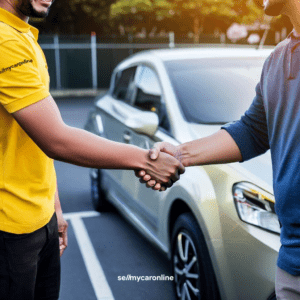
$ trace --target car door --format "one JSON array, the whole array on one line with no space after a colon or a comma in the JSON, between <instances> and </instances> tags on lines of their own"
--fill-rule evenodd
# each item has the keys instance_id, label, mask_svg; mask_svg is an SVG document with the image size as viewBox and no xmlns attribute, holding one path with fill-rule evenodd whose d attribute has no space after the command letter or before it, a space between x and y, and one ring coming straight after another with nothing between
<instances>
[{"instance_id":1,"label":"car door","mask_svg":"<svg viewBox=\"0 0 300 300\"><path fill-rule=\"evenodd\" d=\"M130 67L119 71L113 76L112 85L113 83L112 91L105 96L99 101L97 103L97 108L95 120L99 123L97 127L101 127L103 132L102 136L110 140L123 143L128 143L129 141L126 135L126 127L121 118L122 112L122 105L125 106L132 102L134 77L136 72L136 67ZM125 198L124 189L121 185L123 174L123 170L105 170L105 176L104 180L109 180L109 186L111 186L110 192L114 198L122 199L125 203L129 203L130 199Z\"/></svg>"},{"instance_id":2,"label":"car door","mask_svg":"<svg viewBox=\"0 0 300 300\"><path fill-rule=\"evenodd\" d=\"M154 136L149 136L138 133L132 130L128 130L128 134L130 135L130 143L139 147L146 149L150 149L156 141L167 140L174 143L175 142L170 136L170 126L165 106L161 85L158 77L153 68L145 65L139 65L134 78L135 88L132 106L141 111L146 111L158 114L159 126L158 130ZM159 219L158 217L162 198L164 197L163 193L147 188L144 184L140 184L136 179L133 173L124 170L122 180L122 185L127 186L127 190L131 195L135 202L136 212L146 227L155 232L158 228Z\"/></svg>"}]
</instances>

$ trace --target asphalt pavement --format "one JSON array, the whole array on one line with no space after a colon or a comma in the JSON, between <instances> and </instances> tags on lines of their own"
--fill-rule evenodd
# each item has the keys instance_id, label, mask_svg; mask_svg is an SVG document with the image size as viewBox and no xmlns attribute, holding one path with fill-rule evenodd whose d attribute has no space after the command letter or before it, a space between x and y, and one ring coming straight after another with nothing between
<instances>
[{"instance_id":1,"label":"asphalt pavement","mask_svg":"<svg viewBox=\"0 0 300 300\"><path fill-rule=\"evenodd\" d=\"M60 300L97 300L102 299L115 300L168 300L175 299L175 295L172 282L155 280L141 281L133 280L132 276L171 276L170 263L163 254L143 237L125 220L115 210L100 214L94 211L90 196L90 190L89 169L76 166L56 161L55 164L58 181L59 194L64 214L69 223L68 237L69 245L61 259L62 267L62 274ZM56 100L65 124L79 128L83 128L93 104L94 98L65 98ZM127 279L132 280L123 280L122 276Z\"/></svg>"}]
</instances>

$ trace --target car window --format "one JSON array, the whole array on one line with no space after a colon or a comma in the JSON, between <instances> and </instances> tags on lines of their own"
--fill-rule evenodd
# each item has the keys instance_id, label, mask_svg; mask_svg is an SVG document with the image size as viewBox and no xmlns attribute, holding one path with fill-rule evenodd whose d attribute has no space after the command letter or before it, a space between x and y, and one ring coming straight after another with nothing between
<instances>
[{"instance_id":1,"label":"car window","mask_svg":"<svg viewBox=\"0 0 300 300\"><path fill-rule=\"evenodd\" d=\"M241 116L249 107L255 95L255 88L260 79L264 58L238 58L216 59L189 59L164 62L178 101L186 120L190 122L206 124L221 124L233 121L238 120Z\"/></svg>"},{"instance_id":2,"label":"car window","mask_svg":"<svg viewBox=\"0 0 300 300\"><path fill-rule=\"evenodd\" d=\"M116 74L115 81L115 86L113 90L113 97L119 100L121 100L129 104L132 100L134 89L134 79L136 71L136 67L132 67L127 69L120 71Z\"/></svg>"},{"instance_id":3,"label":"car window","mask_svg":"<svg viewBox=\"0 0 300 300\"><path fill-rule=\"evenodd\" d=\"M134 106L145 111L151 111L157 113L159 120L159 126L167 130L167 132L170 128L167 116L165 105L162 100L162 92L158 77L154 70L146 66L139 66L136 73L135 80L135 87L136 85L135 96L133 106Z\"/></svg>"}]
</instances>

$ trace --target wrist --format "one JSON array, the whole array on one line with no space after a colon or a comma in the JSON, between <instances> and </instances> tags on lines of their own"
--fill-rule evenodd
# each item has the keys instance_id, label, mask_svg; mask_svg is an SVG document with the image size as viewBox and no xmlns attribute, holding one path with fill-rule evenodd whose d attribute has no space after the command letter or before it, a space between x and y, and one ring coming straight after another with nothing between
<instances>
[{"instance_id":1,"label":"wrist","mask_svg":"<svg viewBox=\"0 0 300 300\"><path fill-rule=\"evenodd\" d=\"M64 214L63 213L61 208L55 208L55 211L57 215L59 214L60 215Z\"/></svg>"},{"instance_id":2,"label":"wrist","mask_svg":"<svg viewBox=\"0 0 300 300\"><path fill-rule=\"evenodd\" d=\"M190 166L190 159L187 145L186 143L184 144L179 144L181 145L177 146L176 157L180 161L184 167L186 167ZM178 158L177 157L178 154Z\"/></svg>"},{"instance_id":3,"label":"wrist","mask_svg":"<svg viewBox=\"0 0 300 300\"><path fill-rule=\"evenodd\" d=\"M134 170L143 170L147 169L148 164L149 160L149 151L141 148L137 147L137 153L134 155L134 159L132 160L132 164L131 168Z\"/></svg>"}]
</instances>

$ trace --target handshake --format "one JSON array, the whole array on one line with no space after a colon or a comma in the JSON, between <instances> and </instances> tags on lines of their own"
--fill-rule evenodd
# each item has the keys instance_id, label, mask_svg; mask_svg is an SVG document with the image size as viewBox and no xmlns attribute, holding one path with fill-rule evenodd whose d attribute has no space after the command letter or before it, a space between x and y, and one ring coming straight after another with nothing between
<instances>
[{"instance_id":1,"label":"handshake","mask_svg":"<svg viewBox=\"0 0 300 300\"><path fill-rule=\"evenodd\" d=\"M147 161L147 168L143 170L136 170L135 175L139 178L141 183L145 183L148 188L152 188L154 190L165 191L167 188L172 186L174 182L180 179L180 174L182 174L186 171L182 160L183 159L181 151L175 146L169 143L165 142L160 142L155 144L153 148L149 152L149 157Z\"/></svg>"}]
</instances>

